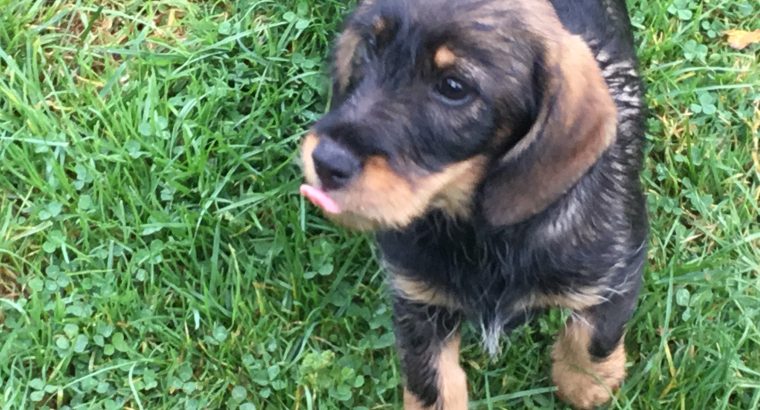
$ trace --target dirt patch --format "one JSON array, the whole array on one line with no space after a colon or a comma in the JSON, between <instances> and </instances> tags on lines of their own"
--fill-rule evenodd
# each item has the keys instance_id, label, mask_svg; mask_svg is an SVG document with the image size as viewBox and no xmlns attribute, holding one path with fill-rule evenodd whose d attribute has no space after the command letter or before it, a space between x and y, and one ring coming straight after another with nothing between
<instances>
[{"instance_id":1,"label":"dirt patch","mask_svg":"<svg viewBox=\"0 0 760 410\"><path fill-rule=\"evenodd\" d=\"M21 294L21 287L18 281L18 276L14 272L9 269L5 267L0 266L0 298L12 300L16 300Z\"/></svg>"}]
</instances>

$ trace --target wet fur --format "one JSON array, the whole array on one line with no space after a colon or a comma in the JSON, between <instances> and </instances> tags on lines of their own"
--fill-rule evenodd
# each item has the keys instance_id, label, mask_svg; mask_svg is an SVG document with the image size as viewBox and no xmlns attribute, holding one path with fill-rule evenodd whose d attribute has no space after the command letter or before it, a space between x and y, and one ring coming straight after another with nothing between
<instances>
[{"instance_id":1,"label":"wet fur","mask_svg":"<svg viewBox=\"0 0 760 410\"><path fill-rule=\"evenodd\" d=\"M392 217L408 200L397 201L393 207L375 207L388 218L377 217L368 225L377 232L377 242L392 277L397 342L406 376L406 400L408 408L446 408L446 399L447 371L434 363L457 336L459 321L466 318L480 324L487 349L496 354L500 335L547 307L570 307L574 317L587 323L582 343L567 334L579 328L570 326L555 348L555 361L573 351L584 364L612 363L606 396L589 398L575 388L572 373L556 361L554 374L562 397L580 409L608 399L611 390L622 381L625 360L622 345L623 328L634 310L646 255L647 219L639 178L642 156L644 106L627 12L622 0L514 1L487 0L415 2L377 0L363 3L348 21L334 53L333 111L314 126L314 134L330 136L364 158L386 158L384 173L414 187L416 175L437 175L453 164L484 157L473 177L459 183L456 206L435 206L428 200L402 219ZM458 109L440 106L428 93L437 72L452 64L474 68L468 74L483 88L481 99ZM451 184L423 190L430 198L446 196ZM449 355L445 367L454 369ZM566 47L578 48L563 56Z\"/></svg>"}]
</instances>

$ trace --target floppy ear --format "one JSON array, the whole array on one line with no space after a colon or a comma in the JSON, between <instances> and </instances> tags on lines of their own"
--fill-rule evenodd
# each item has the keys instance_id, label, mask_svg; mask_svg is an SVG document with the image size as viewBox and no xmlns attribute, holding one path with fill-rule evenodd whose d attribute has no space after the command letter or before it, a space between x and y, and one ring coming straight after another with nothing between
<instances>
[{"instance_id":1,"label":"floppy ear","mask_svg":"<svg viewBox=\"0 0 760 410\"><path fill-rule=\"evenodd\" d=\"M338 37L333 49L332 62L333 95L335 96L344 94L351 83L353 72L361 56L357 56L357 48L364 40L358 31L356 26L352 26L350 22L355 19L356 15L366 11L369 7L373 5L375 0L360 0L353 13L345 22L343 30ZM372 28L376 35L384 28L384 20L379 17L372 18Z\"/></svg>"},{"instance_id":2,"label":"floppy ear","mask_svg":"<svg viewBox=\"0 0 760 410\"><path fill-rule=\"evenodd\" d=\"M343 94L349 86L351 79L351 72L353 68L356 49L361 40L361 36L351 28L347 28L338 36L333 53L333 94L338 95Z\"/></svg>"},{"instance_id":3,"label":"floppy ear","mask_svg":"<svg viewBox=\"0 0 760 410\"><path fill-rule=\"evenodd\" d=\"M613 142L616 130L616 108L596 62L588 46L577 36L566 32L558 39L547 43L543 67L545 76L539 114L527 134L508 152L494 164L493 169L484 184L482 205L486 219L493 225L508 225L520 222L544 210L570 189L597 160L600 156Z\"/></svg>"}]
</instances>

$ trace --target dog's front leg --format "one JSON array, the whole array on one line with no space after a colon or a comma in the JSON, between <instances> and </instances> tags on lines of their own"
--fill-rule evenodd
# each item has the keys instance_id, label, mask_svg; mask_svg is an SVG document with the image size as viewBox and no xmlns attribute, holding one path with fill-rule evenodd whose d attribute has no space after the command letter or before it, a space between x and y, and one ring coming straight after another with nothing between
<instances>
[{"instance_id":1,"label":"dog's front leg","mask_svg":"<svg viewBox=\"0 0 760 410\"><path fill-rule=\"evenodd\" d=\"M406 378L404 393L404 409L409 410L463 410L467 408L467 397L466 376L459 364L459 333L458 329L461 318L459 313L444 307L422 304L410 300L398 294L394 296L394 320L396 339L402 365Z\"/></svg>"},{"instance_id":2,"label":"dog's front leg","mask_svg":"<svg viewBox=\"0 0 760 410\"><path fill-rule=\"evenodd\" d=\"M616 293L603 303L573 312L555 345L552 354L553 361L552 378L558 389L558 395L578 409L590 409L605 403L610 400L614 390L618 388L624 379L626 358L623 339L625 324L632 315L638 292L638 279L634 286Z\"/></svg>"}]
</instances>

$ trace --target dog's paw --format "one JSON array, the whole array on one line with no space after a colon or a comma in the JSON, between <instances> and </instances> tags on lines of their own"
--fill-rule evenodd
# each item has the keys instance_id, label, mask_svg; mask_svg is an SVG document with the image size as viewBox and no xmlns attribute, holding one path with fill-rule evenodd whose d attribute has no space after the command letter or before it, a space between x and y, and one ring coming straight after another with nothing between
<instances>
[{"instance_id":1,"label":"dog's paw","mask_svg":"<svg viewBox=\"0 0 760 410\"><path fill-rule=\"evenodd\" d=\"M557 394L563 400L577 409L590 409L607 403L616 389L619 388L625 376L625 352L622 344L606 358L600 361L591 360L590 356L585 351L579 354L567 348L568 346L558 343L554 348L553 355L552 380L558 388Z\"/></svg>"}]
</instances>

